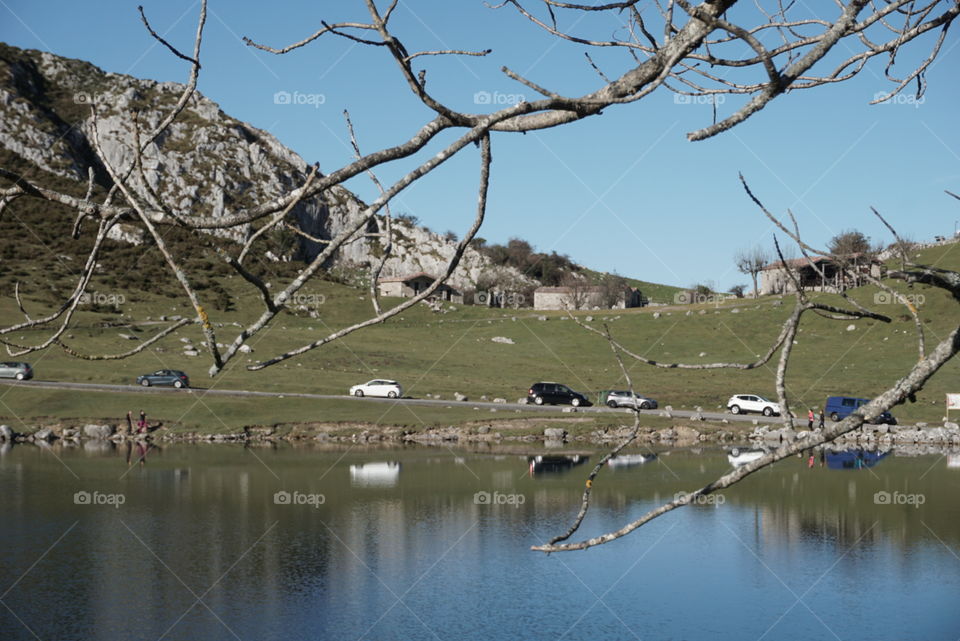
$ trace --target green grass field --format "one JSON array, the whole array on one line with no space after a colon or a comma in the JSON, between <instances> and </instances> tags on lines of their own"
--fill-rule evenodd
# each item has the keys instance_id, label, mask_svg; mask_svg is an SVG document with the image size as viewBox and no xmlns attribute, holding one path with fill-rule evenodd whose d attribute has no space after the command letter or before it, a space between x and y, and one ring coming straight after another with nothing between
<instances>
[{"instance_id":1,"label":"green grass field","mask_svg":"<svg viewBox=\"0 0 960 641\"><path fill-rule=\"evenodd\" d=\"M134 357L116 361L85 361L71 357L55 346L27 357L40 380L129 383L139 374L162 368L184 369L196 387L343 394L353 384L379 377L398 379L411 396L467 394L471 399L502 397L512 401L523 396L531 383L541 380L560 381L588 394L626 385L607 343L558 313L460 306L440 315L420 305L379 326L360 331L343 340L258 372L246 371L247 365L309 342L372 313L367 293L325 281L303 292L318 301L319 319L286 313L268 330L248 341L255 352L238 356L215 380L205 375L210 359L182 355L182 336L200 345L200 329L191 326ZM870 397L891 385L918 359L913 324L902 307L874 303L875 287L863 287L852 293L857 299L894 318L892 322L832 321L810 314L804 316L788 376L789 393L795 408L820 407L829 394ZM769 297L705 305L575 313L581 318L592 317L594 326L607 321L613 335L638 353L663 362L751 361L767 350L794 301ZM386 422L405 424L466 421L473 411L415 408L418 419L405 410L381 418L352 404L263 400L218 399L191 407L163 407L164 417L171 418L183 409L189 424L208 425L210 411L232 429L240 425L319 420ZM715 411L734 393L750 392L773 397L775 362L754 371L717 370L697 371L655 368L627 360L636 389L678 409L698 406ZM177 299L133 289L111 289L101 282L89 288L103 295L125 296L119 313L84 311L63 341L80 351L114 353L129 350L136 342L120 338L120 332L146 338L165 325L154 322L162 315L191 314ZM142 403L137 397L73 392L48 393L0 388L0 418L120 416ZM900 421L938 421L944 414L944 393L960 391L960 365L953 361L938 374L914 404L894 409ZM220 343L230 343L239 330L232 324L250 322L262 307L236 277L218 277L219 287L239 295L235 310L211 313ZM955 302L938 290L918 286L908 293L923 296L920 306L929 347L944 335L958 316ZM34 317L51 308L39 274L34 274L29 264L19 268L26 306ZM925 250L922 260L946 268L960 269L960 244ZM0 323L9 324L20 318L14 299L0 297ZM14 342L28 344L43 340L44 332L26 331L8 336ZM510 337L515 344L492 343L494 336ZM823 300L840 303L838 295L822 295ZM159 403L153 395L142 402ZM133 288L138 280L127 277Z\"/></svg>"}]
</instances>

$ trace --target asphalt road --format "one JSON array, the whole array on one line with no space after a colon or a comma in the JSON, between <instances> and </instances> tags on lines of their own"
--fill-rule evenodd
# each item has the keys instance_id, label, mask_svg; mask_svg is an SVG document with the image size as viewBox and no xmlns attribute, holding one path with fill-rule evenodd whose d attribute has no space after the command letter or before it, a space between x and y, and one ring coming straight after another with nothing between
<instances>
[{"instance_id":1,"label":"asphalt road","mask_svg":"<svg viewBox=\"0 0 960 641\"><path fill-rule=\"evenodd\" d=\"M524 412L558 412L570 406L559 406L512 403L496 403L484 401L465 401L407 398L395 399L302 393L271 392L200 388L177 389L170 387L147 387L136 385L124 385L47 381L33 379L28 381L0 380L0 384L46 389L59 389L96 392L142 393L157 394L184 394L188 395L287 398L302 398L322 400L345 400L361 403L379 403L406 404L418 406L450 407L454 406L504 410L518 410ZM735 415L725 412L705 412L700 413L705 420L719 421L725 419L730 421L751 422L755 419L762 423L780 423L782 419L778 417L768 417L758 414ZM615 409L604 406L578 407L575 413L632 414L631 410L624 408ZM692 411L675 410L670 412L673 417L688 418L697 413ZM641 410L642 415L657 416L665 410Z\"/></svg>"}]
</instances>

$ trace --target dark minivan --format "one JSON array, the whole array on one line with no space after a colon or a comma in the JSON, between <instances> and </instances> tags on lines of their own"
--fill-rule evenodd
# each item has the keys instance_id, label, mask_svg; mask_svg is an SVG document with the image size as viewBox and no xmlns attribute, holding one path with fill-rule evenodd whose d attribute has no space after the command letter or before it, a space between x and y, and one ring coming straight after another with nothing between
<instances>
[{"instance_id":1,"label":"dark minivan","mask_svg":"<svg viewBox=\"0 0 960 641\"><path fill-rule=\"evenodd\" d=\"M836 422L844 419L855 410L861 406L870 402L870 399L839 396L833 396L827 398L825 409L825 413L832 421ZM876 422L893 425L897 424L896 419L889 412L885 412L876 418Z\"/></svg>"},{"instance_id":2,"label":"dark minivan","mask_svg":"<svg viewBox=\"0 0 960 641\"><path fill-rule=\"evenodd\" d=\"M537 405L550 404L569 404L575 406L585 406L590 404L586 396L572 390L566 386L558 383L550 382L541 382L533 384L528 392L527 400Z\"/></svg>"}]
</instances>

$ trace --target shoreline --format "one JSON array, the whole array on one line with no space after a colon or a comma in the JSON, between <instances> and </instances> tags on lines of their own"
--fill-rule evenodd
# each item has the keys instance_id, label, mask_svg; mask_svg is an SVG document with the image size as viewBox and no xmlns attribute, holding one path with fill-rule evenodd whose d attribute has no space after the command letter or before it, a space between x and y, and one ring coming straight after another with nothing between
<instances>
[{"instance_id":1,"label":"shoreline","mask_svg":"<svg viewBox=\"0 0 960 641\"><path fill-rule=\"evenodd\" d=\"M423 444L484 443L488 444L541 442L547 448L561 447L570 443L588 443L598 445L617 445L630 436L633 428L628 426L600 428L581 418L518 418L477 421L441 427L428 425L418 429L402 426L355 422L280 423L275 425L254 425L234 430L204 432L162 424L152 426L148 433L130 433L124 423L99 420L78 419L51 421L30 432L17 432L7 425L0 423L0 443L52 443L79 444L86 441L181 443L228 443L241 444L309 442L351 444ZM801 441L820 431L796 430L768 425L735 425L697 421L694 427L686 422L678 422L669 427L640 427L635 441L637 445L661 444L673 447L693 446L699 444L725 444L775 448L783 444ZM908 445L930 445L960 448L960 430L956 423L945 422L943 426L905 426L865 425L836 439L832 444L850 447L884 447Z\"/></svg>"}]
</instances>

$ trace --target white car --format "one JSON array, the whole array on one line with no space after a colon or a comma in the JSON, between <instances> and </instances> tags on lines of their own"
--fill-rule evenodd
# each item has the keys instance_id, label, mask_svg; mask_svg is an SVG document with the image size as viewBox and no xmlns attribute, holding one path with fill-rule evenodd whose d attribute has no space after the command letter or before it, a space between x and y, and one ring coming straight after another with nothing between
<instances>
[{"instance_id":1,"label":"white car","mask_svg":"<svg viewBox=\"0 0 960 641\"><path fill-rule=\"evenodd\" d=\"M397 381L382 379L375 379L362 384L356 385L350 388L349 394L359 397L368 396L377 397L398 398L402 396L402 387Z\"/></svg>"},{"instance_id":2,"label":"white car","mask_svg":"<svg viewBox=\"0 0 960 641\"><path fill-rule=\"evenodd\" d=\"M739 394L733 396L728 400L727 407L733 414L739 414L749 412L756 412L761 413L766 416L779 415L781 412L779 405L760 396L749 394Z\"/></svg>"}]
</instances>

